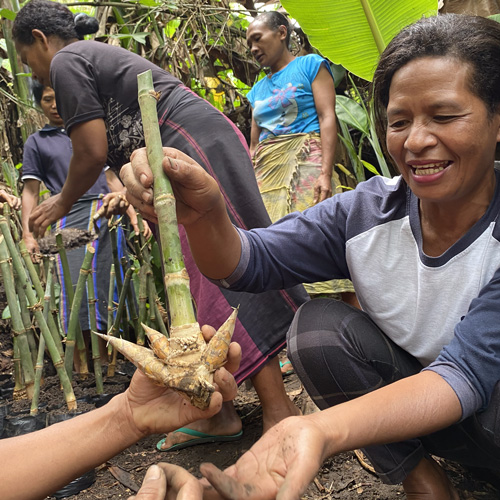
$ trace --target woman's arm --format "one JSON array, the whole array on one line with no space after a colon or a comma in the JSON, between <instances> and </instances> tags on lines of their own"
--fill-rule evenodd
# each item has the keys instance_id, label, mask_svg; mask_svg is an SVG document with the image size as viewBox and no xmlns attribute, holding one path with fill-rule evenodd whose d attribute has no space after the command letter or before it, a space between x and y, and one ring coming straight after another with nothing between
<instances>
[{"instance_id":1,"label":"woman's arm","mask_svg":"<svg viewBox=\"0 0 500 500\"><path fill-rule=\"evenodd\" d=\"M320 126L320 130L322 153L322 172L318 180L315 185L315 190L314 203L320 202L332 195L332 172L334 161L337 138L337 127L335 111L335 100L336 96L334 83L331 75L326 68L322 65L317 75L312 84L313 96Z\"/></svg>"},{"instance_id":2,"label":"woman's arm","mask_svg":"<svg viewBox=\"0 0 500 500\"><path fill-rule=\"evenodd\" d=\"M240 258L241 244L239 236L228 216L225 203L216 181L199 165L187 155L173 148L163 148L165 156L162 163L164 171L170 179L176 199L177 221L185 227L189 240L191 251L200 271L210 278L215 279L228 278L236 268ZM153 177L147 158L145 148L134 151L131 157L131 163L124 165L119 174L127 189L127 198L139 211L151 220L157 221L153 205Z\"/></svg>"},{"instance_id":3,"label":"woman's arm","mask_svg":"<svg viewBox=\"0 0 500 500\"><path fill-rule=\"evenodd\" d=\"M38 205L39 197L39 191L41 183L39 180L33 179L25 179L23 190L21 196L21 212L22 234L23 239L30 254L38 253L39 249L38 243L29 229L29 219L32 212Z\"/></svg>"},{"instance_id":4,"label":"woman's arm","mask_svg":"<svg viewBox=\"0 0 500 500\"><path fill-rule=\"evenodd\" d=\"M326 458L344 451L385 443L396 442L428 434L456 423L462 415L461 405L453 389L436 373L426 371L399 381L361 397L311 415L287 418L273 427L247 452L232 466L223 473L210 464L202 465L202 473L218 490L227 493L231 490L233 497L239 497L235 493L243 489L254 493L247 498L275 498L278 493L280 500L298 500L309 484Z\"/></svg>"},{"instance_id":5,"label":"woman's arm","mask_svg":"<svg viewBox=\"0 0 500 500\"><path fill-rule=\"evenodd\" d=\"M61 193L50 198L38 206L33 212L29 220L29 226L35 237L42 236L49 225L67 214L73 205L96 181L105 165L107 154L107 141L105 125L103 119L96 119L75 125L72 129L71 134L73 153L70 163L67 177Z\"/></svg>"},{"instance_id":6,"label":"woman's arm","mask_svg":"<svg viewBox=\"0 0 500 500\"><path fill-rule=\"evenodd\" d=\"M241 349L234 342L230 347L226 368L219 369L213 377L218 389L212 396L209 409L202 411L192 406L181 396L171 389L155 385L144 374L137 370L128 389L115 397L105 406L69 420L52 425L40 431L12 438L0 440L0 455L7 458L0 469L0 483L2 487L2 500L26 498L44 498L72 480L109 459L147 435L169 432L196 420L208 418L219 412L223 402L235 398L237 391L236 382L228 370L237 371L241 357ZM216 333L213 328L204 327L205 339Z\"/></svg>"},{"instance_id":7,"label":"woman's arm","mask_svg":"<svg viewBox=\"0 0 500 500\"><path fill-rule=\"evenodd\" d=\"M251 129L250 146L249 148L252 159L255 154L256 149L259 142L259 137L261 132L261 128L257 125L252 115L251 125Z\"/></svg>"}]
</instances>

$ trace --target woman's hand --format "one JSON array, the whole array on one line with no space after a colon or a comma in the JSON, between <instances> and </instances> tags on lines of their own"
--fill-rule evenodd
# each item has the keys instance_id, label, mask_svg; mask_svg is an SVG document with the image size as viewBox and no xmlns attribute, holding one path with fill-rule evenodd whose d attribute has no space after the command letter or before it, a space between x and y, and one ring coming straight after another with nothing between
<instances>
[{"instance_id":1,"label":"woman's hand","mask_svg":"<svg viewBox=\"0 0 500 500\"><path fill-rule=\"evenodd\" d=\"M215 180L199 165L187 155L173 148L163 148L165 156L162 163L163 170L170 179L176 200L178 222L185 225L190 224L200 219L218 205L222 199L219 189ZM127 189L127 197L131 204L135 206L144 217L153 222L157 223L157 218L153 205L153 176L148 162L145 148L134 151L131 157L131 163L123 166L120 172L120 176Z\"/></svg>"},{"instance_id":2,"label":"woman's hand","mask_svg":"<svg viewBox=\"0 0 500 500\"><path fill-rule=\"evenodd\" d=\"M127 211L130 205L126 197L126 191L125 190L118 192L111 192L105 195L103 199L103 202L101 207L104 211L103 216L109 219L111 217L115 215L124 215Z\"/></svg>"},{"instance_id":3,"label":"woman's hand","mask_svg":"<svg viewBox=\"0 0 500 500\"><path fill-rule=\"evenodd\" d=\"M332 188L332 182L331 173L329 176L325 173L321 173L315 183L314 188L314 196L313 203L315 204L324 200L332 196L333 189Z\"/></svg>"},{"instance_id":4,"label":"woman's hand","mask_svg":"<svg viewBox=\"0 0 500 500\"><path fill-rule=\"evenodd\" d=\"M13 210L19 210L21 207L21 199L14 195L7 193L4 189L0 189L0 199L1 201L5 201Z\"/></svg>"},{"instance_id":5,"label":"woman's hand","mask_svg":"<svg viewBox=\"0 0 500 500\"><path fill-rule=\"evenodd\" d=\"M231 373L238 369L241 358L241 349L239 345L231 342L225 367L217 370L214 375L214 381L217 390L212 395L210 405L207 410L201 410L193 406L177 392L169 388L155 385L140 371L136 370L129 387L125 393L125 407L129 414L129 419L131 427L136 430L139 438L146 435L170 432L178 428L197 420L209 418L219 412L223 401L233 400L237 393L237 385ZM212 337L216 331L211 327L205 325L201 330L206 340Z\"/></svg>"},{"instance_id":6,"label":"woman's hand","mask_svg":"<svg viewBox=\"0 0 500 500\"><path fill-rule=\"evenodd\" d=\"M71 210L71 206L65 206L62 202L60 193L51 197L36 207L31 213L29 219L29 229L35 238L42 237L45 233L48 226L67 214Z\"/></svg>"},{"instance_id":7,"label":"woman's hand","mask_svg":"<svg viewBox=\"0 0 500 500\"><path fill-rule=\"evenodd\" d=\"M256 499L263 500L279 498L281 500L298 500L316 475L326 456L324 447L325 439L324 429L314 421L314 417L290 417L278 423L263 435L236 463L223 472L212 464L202 464L200 468L203 475L210 484L218 491L222 498L230 498L234 500L249 500Z\"/></svg>"},{"instance_id":8,"label":"woman's hand","mask_svg":"<svg viewBox=\"0 0 500 500\"><path fill-rule=\"evenodd\" d=\"M136 496L129 497L129 500L203 500L203 488L199 481L187 471L181 467L175 465L164 463L159 463L156 465L152 465L148 470L145 476L141 487Z\"/></svg>"},{"instance_id":9,"label":"woman's hand","mask_svg":"<svg viewBox=\"0 0 500 500\"><path fill-rule=\"evenodd\" d=\"M40 251L38 243L36 239L30 234L23 235L23 240L25 244L26 248L30 255L32 262L36 264L41 261Z\"/></svg>"}]
</instances>

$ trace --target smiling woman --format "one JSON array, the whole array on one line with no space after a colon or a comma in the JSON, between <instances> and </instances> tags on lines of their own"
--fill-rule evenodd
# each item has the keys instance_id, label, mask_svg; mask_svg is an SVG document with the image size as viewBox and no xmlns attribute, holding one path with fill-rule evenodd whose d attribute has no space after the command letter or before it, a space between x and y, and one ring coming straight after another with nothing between
<instances>
[{"instance_id":1,"label":"smiling woman","mask_svg":"<svg viewBox=\"0 0 500 500\"><path fill-rule=\"evenodd\" d=\"M289 418L277 424L224 473L206 464L201 471L220 492L230 498L299 498L328 456L361 447L384 483L402 483L407 497L413 500L457 500L459 495L431 454L494 471L500 470L500 306L500 172L494 169L495 146L500 138L500 24L485 18L461 15L445 15L421 20L396 35L382 55L372 83L377 120L401 175L391 180L377 176L304 211L290 214L270 227L244 231L231 226L214 182L191 160L169 150L178 167L174 170L166 160L163 166L184 206L189 242L202 272L226 288L257 293L298 283L340 278L352 278L362 310L330 299L311 300L298 309L288 334L289 357L306 390L322 411L310 415ZM127 171L144 170L144 155L137 153Z\"/></svg>"}]
</instances>

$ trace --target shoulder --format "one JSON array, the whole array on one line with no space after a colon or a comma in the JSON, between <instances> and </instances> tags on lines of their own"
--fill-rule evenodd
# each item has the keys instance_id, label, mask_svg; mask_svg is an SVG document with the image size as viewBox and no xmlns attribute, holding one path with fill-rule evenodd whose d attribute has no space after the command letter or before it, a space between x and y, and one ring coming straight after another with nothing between
<instances>
[{"instance_id":1,"label":"shoulder","mask_svg":"<svg viewBox=\"0 0 500 500\"><path fill-rule=\"evenodd\" d=\"M295 67L300 69L312 82L316 76L323 65L333 77L330 66L327 60L320 56L316 54L309 54L297 57L294 61Z\"/></svg>"}]
</instances>

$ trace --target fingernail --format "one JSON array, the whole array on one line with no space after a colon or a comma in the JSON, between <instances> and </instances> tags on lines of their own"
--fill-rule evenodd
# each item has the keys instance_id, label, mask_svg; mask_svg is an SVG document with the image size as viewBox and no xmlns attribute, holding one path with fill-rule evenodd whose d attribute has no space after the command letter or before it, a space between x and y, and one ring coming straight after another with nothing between
<instances>
[{"instance_id":1,"label":"fingernail","mask_svg":"<svg viewBox=\"0 0 500 500\"><path fill-rule=\"evenodd\" d=\"M173 159L169 158L168 159L170 164L171 170L178 170L178 166L177 162L171 160Z\"/></svg>"},{"instance_id":2,"label":"fingernail","mask_svg":"<svg viewBox=\"0 0 500 500\"><path fill-rule=\"evenodd\" d=\"M156 465L152 465L148 470L145 476L144 481L148 481L157 480L160 478L161 469Z\"/></svg>"},{"instance_id":3,"label":"fingernail","mask_svg":"<svg viewBox=\"0 0 500 500\"><path fill-rule=\"evenodd\" d=\"M140 180L142 184L146 183L148 179L146 175L144 173L140 175Z\"/></svg>"},{"instance_id":4,"label":"fingernail","mask_svg":"<svg viewBox=\"0 0 500 500\"><path fill-rule=\"evenodd\" d=\"M142 195L142 199L147 203L150 203L152 199L152 194L148 191L144 191Z\"/></svg>"}]
</instances>

